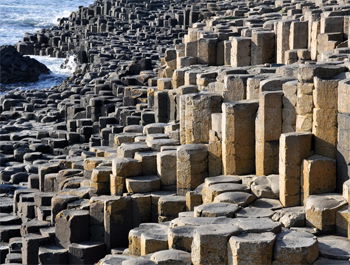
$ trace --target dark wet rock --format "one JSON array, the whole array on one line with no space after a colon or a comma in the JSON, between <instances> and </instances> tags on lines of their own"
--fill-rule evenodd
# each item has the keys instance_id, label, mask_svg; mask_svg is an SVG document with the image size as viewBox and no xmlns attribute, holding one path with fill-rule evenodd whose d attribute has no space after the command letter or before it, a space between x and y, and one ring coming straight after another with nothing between
<instances>
[{"instance_id":1,"label":"dark wet rock","mask_svg":"<svg viewBox=\"0 0 350 265\"><path fill-rule=\"evenodd\" d=\"M7 184L0 184L0 193L4 193L4 194L8 193L12 193L19 187L17 187L13 185Z\"/></svg>"},{"instance_id":2,"label":"dark wet rock","mask_svg":"<svg viewBox=\"0 0 350 265\"><path fill-rule=\"evenodd\" d=\"M8 84L12 83L23 82L33 82L38 80L41 74L49 74L50 70L43 64L32 58L30 58L21 54L12 46L6 46L0 46L0 83Z\"/></svg>"}]
</instances>

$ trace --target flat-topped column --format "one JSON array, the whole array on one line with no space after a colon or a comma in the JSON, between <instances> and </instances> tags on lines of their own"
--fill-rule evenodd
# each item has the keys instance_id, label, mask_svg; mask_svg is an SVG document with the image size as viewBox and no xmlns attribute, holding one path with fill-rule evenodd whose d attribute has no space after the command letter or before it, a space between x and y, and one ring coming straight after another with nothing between
<instances>
[{"instance_id":1,"label":"flat-topped column","mask_svg":"<svg viewBox=\"0 0 350 265\"><path fill-rule=\"evenodd\" d=\"M312 133L286 133L281 135L280 139L279 154L279 183L280 201L284 207L288 207L297 206L301 204L301 172L302 160L306 158L311 155L312 137Z\"/></svg>"},{"instance_id":2,"label":"flat-topped column","mask_svg":"<svg viewBox=\"0 0 350 265\"><path fill-rule=\"evenodd\" d=\"M251 64L251 38L243 37L233 37L231 43L231 66L236 67L247 66Z\"/></svg>"},{"instance_id":3,"label":"flat-topped column","mask_svg":"<svg viewBox=\"0 0 350 265\"><path fill-rule=\"evenodd\" d=\"M337 167L337 190L340 191L342 190L343 184L346 181L350 178L350 102L350 81L349 79L339 82L338 88L337 121L338 128L337 135L337 151L336 155Z\"/></svg>"},{"instance_id":4,"label":"flat-topped column","mask_svg":"<svg viewBox=\"0 0 350 265\"><path fill-rule=\"evenodd\" d=\"M254 173L255 169L255 120L258 107L258 100L247 100L231 103L222 103L222 149L223 171L224 175L239 174L247 174Z\"/></svg>"},{"instance_id":5,"label":"flat-topped column","mask_svg":"<svg viewBox=\"0 0 350 265\"><path fill-rule=\"evenodd\" d=\"M290 50L289 41L290 25L292 21L288 20L286 21L282 20L277 22L277 26L276 43L276 62L279 63L284 63L285 61L285 51Z\"/></svg>"},{"instance_id":6,"label":"flat-topped column","mask_svg":"<svg viewBox=\"0 0 350 265\"><path fill-rule=\"evenodd\" d=\"M216 65L217 47L217 39L213 38L203 38L199 40L198 41L198 48L197 53L198 59L198 63L202 64L215 65Z\"/></svg>"},{"instance_id":7,"label":"flat-topped column","mask_svg":"<svg viewBox=\"0 0 350 265\"><path fill-rule=\"evenodd\" d=\"M308 21L294 21L291 23L290 30L289 41L290 49L303 49L308 48Z\"/></svg>"},{"instance_id":8,"label":"flat-topped column","mask_svg":"<svg viewBox=\"0 0 350 265\"><path fill-rule=\"evenodd\" d=\"M332 158L336 158L337 130L337 113L338 91L338 80L323 80L316 77L314 79L314 85L313 98L315 107L313 110L313 124L312 131L315 136L315 153L328 157Z\"/></svg>"},{"instance_id":9,"label":"flat-topped column","mask_svg":"<svg viewBox=\"0 0 350 265\"><path fill-rule=\"evenodd\" d=\"M179 115L184 119L184 123L180 121L180 133L181 143L183 143L182 140L184 140L186 144L201 143L208 143L209 139L209 131L211 127L211 114L214 113L220 112L222 97L219 95L212 93L200 93L196 94L190 94L183 96L182 105L179 111L185 113Z\"/></svg>"},{"instance_id":10,"label":"flat-topped column","mask_svg":"<svg viewBox=\"0 0 350 265\"><path fill-rule=\"evenodd\" d=\"M257 65L267 63L271 63L275 62L275 36L274 32L266 31L254 31L254 29L252 33L251 44L251 65Z\"/></svg>"},{"instance_id":11,"label":"flat-topped column","mask_svg":"<svg viewBox=\"0 0 350 265\"><path fill-rule=\"evenodd\" d=\"M336 185L336 164L335 159L330 158L318 155L314 155L303 160L302 167L302 201L305 202L307 198L311 195L326 193L331 193L335 191Z\"/></svg>"},{"instance_id":12,"label":"flat-topped column","mask_svg":"<svg viewBox=\"0 0 350 265\"><path fill-rule=\"evenodd\" d=\"M208 153L207 146L203 144L186 144L178 147L177 152L177 193L180 195L185 195L187 191L193 190L199 185L203 183L205 178L208 176Z\"/></svg>"},{"instance_id":13,"label":"flat-topped column","mask_svg":"<svg viewBox=\"0 0 350 265\"><path fill-rule=\"evenodd\" d=\"M266 175L278 173L279 140L282 129L282 97L283 93L280 91L274 91L272 92L266 92L260 93L259 100L259 108L255 126L256 142L256 153L255 151L256 159L256 175Z\"/></svg>"}]
</instances>

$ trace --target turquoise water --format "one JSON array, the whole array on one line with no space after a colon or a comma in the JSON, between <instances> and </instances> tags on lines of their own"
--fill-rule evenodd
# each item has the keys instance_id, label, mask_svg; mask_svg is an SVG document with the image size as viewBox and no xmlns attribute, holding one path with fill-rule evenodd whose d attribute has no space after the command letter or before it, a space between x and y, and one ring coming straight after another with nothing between
<instances>
[{"instance_id":1,"label":"turquoise water","mask_svg":"<svg viewBox=\"0 0 350 265\"><path fill-rule=\"evenodd\" d=\"M28 32L32 33L42 28L49 28L57 24L57 19L63 17L69 16L71 12L77 10L79 6L87 6L93 2L93 0L0 0L0 45L13 45L23 38L24 33ZM13 84L9 86L2 86L6 89L19 88L25 89L38 88L48 88L60 83L71 73L72 69L61 69L60 67L64 60L65 59L61 59L35 56L36 59L45 64L53 72L47 76L42 76L38 82L32 83Z\"/></svg>"}]
</instances>

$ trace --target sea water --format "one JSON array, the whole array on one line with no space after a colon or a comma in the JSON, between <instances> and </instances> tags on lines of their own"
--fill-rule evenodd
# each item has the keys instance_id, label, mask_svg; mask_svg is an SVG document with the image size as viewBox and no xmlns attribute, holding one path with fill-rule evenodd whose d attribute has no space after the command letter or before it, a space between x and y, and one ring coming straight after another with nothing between
<instances>
[{"instance_id":1,"label":"sea water","mask_svg":"<svg viewBox=\"0 0 350 265\"><path fill-rule=\"evenodd\" d=\"M57 24L57 20L60 18L69 16L71 12L77 10L79 6L87 6L93 2L93 0L0 0L0 45L13 45L22 39L25 32L33 33L42 28L49 28ZM49 88L59 84L75 70L72 62L72 58L70 58L70 67L64 69L60 68L66 59L62 59L38 56L31 56L47 66L51 70L51 74L41 76L38 82L28 83L22 83L7 85L1 85L1 88L6 90L16 88L26 89L39 88L37 89Z\"/></svg>"}]
</instances>

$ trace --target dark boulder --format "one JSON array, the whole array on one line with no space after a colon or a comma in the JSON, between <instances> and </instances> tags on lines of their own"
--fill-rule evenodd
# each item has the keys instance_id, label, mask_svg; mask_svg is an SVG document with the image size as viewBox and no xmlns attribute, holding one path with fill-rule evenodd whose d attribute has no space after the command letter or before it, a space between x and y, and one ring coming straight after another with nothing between
<instances>
[{"instance_id":1,"label":"dark boulder","mask_svg":"<svg viewBox=\"0 0 350 265\"><path fill-rule=\"evenodd\" d=\"M49 74L50 70L43 64L32 58L23 55L18 52L14 46L0 46L0 83L7 84L21 82L33 82L38 81L40 74Z\"/></svg>"}]
</instances>

